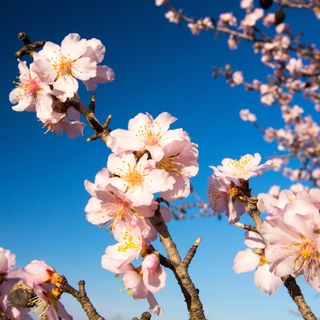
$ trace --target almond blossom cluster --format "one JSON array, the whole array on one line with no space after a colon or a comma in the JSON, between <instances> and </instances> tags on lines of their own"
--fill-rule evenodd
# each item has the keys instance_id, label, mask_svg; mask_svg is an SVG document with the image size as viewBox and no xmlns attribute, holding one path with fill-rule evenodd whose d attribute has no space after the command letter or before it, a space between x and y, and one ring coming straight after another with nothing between
<instances>
[{"instance_id":1,"label":"almond blossom cluster","mask_svg":"<svg viewBox=\"0 0 320 320\"><path fill-rule=\"evenodd\" d=\"M41 50L32 54L32 61L28 67L27 61L22 61L18 58L19 78L16 87L11 92L9 98L11 103L15 104L12 109L19 112L24 111L35 112L38 119L48 130L58 133L66 132L71 139L82 134L84 125L80 120L80 115L73 102L78 100L79 79L88 90L96 90L96 84L109 82L114 80L114 74L111 68L105 65L100 65L104 58L105 52L105 48L101 41L95 38L89 39L81 39L80 35L75 33L71 33L64 38L60 46L51 42L46 42Z\"/></svg>"},{"instance_id":2,"label":"almond blossom cluster","mask_svg":"<svg viewBox=\"0 0 320 320\"><path fill-rule=\"evenodd\" d=\"M60 319L69 320L73 319L71 315L66 311L63 305L59 300L62 293L59 284L62 280L62 276L56 273L54 269L41 260L34 260L21 269L15 267L16 261L16 256L11 252L0 247L0 319L18 319L25 320L32 319L30 311L37 316L38 319L45 319L56 320ZM10 300L10 295L14 289L26 285L32 292L32 296L25 306L13 306Z\"/></svg>"},{"instance_id":3,"label":"almond blossom cluster","mask_svg":"<svg viewBox=\"0 0 320 320\"><path fill-rule=\"evenodd\" d=\"M271 294L275 292L286 277L290 276L294 278L301 276L316 290L320 292L320 217L319 213L320 207L320 188L306 188L302 186L296 186L289 190L282 190L277 186L273 186L268 193L261 193L255 199L251 195L251 191L249 187L249 179L260 174L264 170L272 167L272 162L268 162L263 165L259 165L261 158L258 154L253 155L245 155L238 160L224 159L221 166L213 167L214 173L209 179L208 196L209 203L214 213L226 213L229 217L229 222L246 230L245 235L245 244L249 247L235 255L233 267L236 273L255 271L254 282L257 287L264 292ZM256 223L256 227L245 225L239 222L240 216L247 211ZM260 212L266 212L266 218L262 222Z\"/></svg>"},{"instance_id":4,"label":"almond blossom cluster","mask_svg":"<svg viewBox=\"0 0 320 320\"><path fill-rule=\"evenodd\" d=\"M268 142L275 142L280 153L277 157L278 161L274 169L283 171L284 175L293 180L309 181L315 186L320 186L319 171L320 128L317 119L313 114L320 111L320 99L318 78L320 65L319 61L320 51L315 43L304 43L302 37L290 28L288 10L301 9L312 11L316 19L320 18L319 0L304 1L268 0L240 0L240 7L243 13L237 16L232 12L222 12L216 18L207 17L198 19L185 15L181 9L176 9L171 1L157 1L157 6L161 5L169 10L166 15L170 22L185 23L192 33L197 35L202 31L207 30L228 35L227 42L231 50L235 50L242 39L248 40L252 45L253 52L260 56L262 64L271 70L264 79L247 79L244 72L240 70L235 71L228 65L223 68L214 68L213 76L222 75L230 86L243 86L246 90L256 92L260 97L260 101L263 106L278 106L284 123L277 128L258 123L255 114L245 109L241 111L240 116L242 120L251 122L264 135L264 139ZM310 103L314 106L314 110L308 110ZM299 106L295 103L295 99L299 99ZM211 21L204 25L202 21ZM304 96L301 102L300 96ZM290 159L298 159L298 162Z\"/></svg>"},{"instance_id":5,"label":"almond blossom cluster","mask_svg":"<svg viewBox=\"0 0 320 320\"><path fill-rule=\"evenodd\" d=\"M96 175L94 183L85 180L85 187L91 197L86 207L87 219L90 223L109 228L117 243L107 247L101 261L102 267L122 276L122 281L131 296L135 299L147 299L149 303L151 312L158 315L162 312L162 308L158 305L153 294L164 288L166 280L166 273L160 265L159 253L149 244L157 238L157 233L149 220L158 209L165 222L169 222L171 217L169 209L159 204L155 198L157 194L166 201L186 198L190 192L190 178L196 175L198 171L198 154L197 145L191 142L187 133L182 129L170 129L170 125L177 120L168 113L164 112L154 119L150 114L140 113L128 122L128 130L120 129L113 130L110 134L107 143L112 152L108 158L106 168L101 169ZM135 267L132 262L142 256L141 266Z\"/></svg>"}]
</instances>

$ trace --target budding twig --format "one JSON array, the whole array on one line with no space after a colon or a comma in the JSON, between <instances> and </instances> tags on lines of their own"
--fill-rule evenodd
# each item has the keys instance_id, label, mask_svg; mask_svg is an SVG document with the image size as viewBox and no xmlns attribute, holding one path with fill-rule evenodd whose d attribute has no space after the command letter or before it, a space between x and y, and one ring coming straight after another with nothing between
<instances>
[{"instance_id":1,"label":"budding twig","mask_svg":"<svg viewBox=\"0 0 320 320\"><path fill-rule=\"evenodd\" d=\"M195 242L189 250L186 255L183 261L183 264L188 268L198 248L198 247L202 240L202 238L200 235Z\"/></svg>"},{"instance_id":2,"label":"budding twig","mask_svg":"<svg viewBox=\"0 0 320 320\"><path fill-rule=\"evenodd\" d=\"M256 227L252 225L244 224L240 222L233 222L235 223L231 223L235 226L245 230L255 232L257 233L258 231Z\"/></svg>"},{"instance_id":3,"label":"budding twig","mask_svg":"<svg viewBox=\"0 0 320 320\"><path fill-rule=\"evenodd\" d=\"M77 290L70 285L69 284L66 279L66 281L62 283L61 287L62 291L71 295L81 304L82 308L85 312L89 320L104 320L104 318L100 315L98 313L91 302L88 296L87 295L85 288L85 282L84 280L80 280L78 284L79 288L79 290Z\"/></svg>"},{"instance_id":4,"label":"budding twig","mask_svg":"<svg viewBox=\"0 0 320 320\"><path fill-rule=\"evenodd\" d=\"M18 39L22 41L24 45L24 47L19 50L15 53L15 57L18 58L20 58L24 56L24 55L28 55L32 56L33 52L34 52L38 49L44 46L45 42L46 41L39 41L32 43L28 36L23 32L20 32L18 35Z\"/></svg>"},{"instance_id":5,"label":"budding twig","mask_svg":"<svg viewBox=\"0 0 320 320\"><path fill-rule=\"evenodd\" d=\"M93 95L93 96L90 103L88 108L86 108L82 102L79 98L80 97L75 96L72 98L67 100L68 105L73 106L78 112L82 114L87 121L91 127L95 132L95 134L87 139L87 141L92 141L98 139L98 138L105 142L107 141L108 136L111 131L108 126L111 118L111 116L108 116L107 120L103 126L98 119L96 117L93 111L89 109L91 104L91 109L94 107L92 107L95 103L95 95Z\"/></svg>"}]
</instances>

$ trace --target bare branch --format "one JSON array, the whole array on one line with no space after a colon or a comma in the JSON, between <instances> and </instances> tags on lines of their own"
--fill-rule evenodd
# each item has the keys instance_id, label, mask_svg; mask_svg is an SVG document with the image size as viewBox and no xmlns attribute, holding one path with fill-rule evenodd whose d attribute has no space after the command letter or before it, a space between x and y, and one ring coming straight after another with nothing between
<instances>
[{"instance_id":1,"label":"bare branch","mask_svg":"<svg viewBox=\"0 0 320 320\"><path fill-rule=\"evenodd\" d=\"M295 278L289 275L282 279L285 287L286 287L290 296L296 304L304 320L317 320L316 316L315 316L310 308L307 304L302 293L300 288L297 284Z\"/></svg>"},{"instance_id":2,"label":"bare branch","mask_svg":"<svg viewBox=\"0 0 320 320\"><path fill-rule=\"evenodd\" d=\"M203 237L199 236L193 245L189 250L186 255L183 261L183 264L188 268L198 248L198 247L202 240L202 238Z\"/></svg>"},{"instance_id":3,"label":"bare branch","mask_svg":"<svg viewBox=\"0 0 320 320\"><path fill-rule=\"evenodd\" d=\"M177 249L176 245L173 240L165 223L159 209L158 209L153 217L150 218L151 223L159 234L160 240L162 243L170 260L173 264L173 271L183 294L186 302L189 313L190 320L205 320L205 316L199 296L199 291L195 287L191 279L186 266L183 262Z\"/></svg>"},{"instance_id":4,"label":"bare branch","mask_svg":"<svg viewBox=\"0 0 320 320\"><path fill-rule=\"evenodd\" d=\"M258 233L256 226L245 224L244 224L240 222L233 222L235 223L231 223L235 226L245 230L254 232Z\"/></svg>"},{"instance_id":5,"label":"bare branch","mask_svg":"<svg viewBox=\"0 0 320 320\"><path fill-rule=\"evenodd\" d=\"M71 295L81 304L82 308L85 312L89 320L104 320L104 318L98 314L92 303L87 295L85 288L85 282L84 280L80 280L78 284L79 288L79 290L74 289L65 279L65 283L64 281L61 286L62 291Z\"/></svg>"}]
</instances>

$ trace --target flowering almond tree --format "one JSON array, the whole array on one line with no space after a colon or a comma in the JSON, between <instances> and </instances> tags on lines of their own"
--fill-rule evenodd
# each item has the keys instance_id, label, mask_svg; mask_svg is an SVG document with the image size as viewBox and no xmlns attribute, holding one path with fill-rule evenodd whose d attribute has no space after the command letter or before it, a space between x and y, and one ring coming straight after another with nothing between
<instances>
[{"instance_id":1,"label":"flowering almond tree","mask_svg":"<svg viewBox=\"0 0 320 320\"><path fill-rule=\"evenodd\" d=\"M292 8L312 9L318 15L320 6L316 1L283 1L261 0L257 8L252 0L242 0L241 5L246 14L239 24L232 12L222 13L217 21L210 18L196 19L185 16L167 0L157 0L155 5L168 7L166 18L173 23L186 22L194 35L204 30L213 30L229 34L228 43L233 50L241 38L251 41L256 52L262 55L262 61L273 69L268 84L255 80L251 83L245 81L242 71L233 72L230 66L215 70L213 74L225 76L229 85L242 85L249 90L260 91L262 104L279 104L286 126L281 129L264 129L257 124L255 115L248 110L240 111L241 118L254 124L265 136L267 141L276 140L283 154L263 162L260 154L245 154L238 159L224 158L219 166L213 166L208 187L208 204L199 203L174 206L173 201L187 198L193 191L189 180L198 173L198 148L184 129L171 126L177 119L166 111L158 115L140 113L128 121L128 129L110 129L110 115L101 123L95 115L95 93L87 107L79 95L79 80L89 90L95 90L97 86L114 80L114 71L104 64L105 46L97 39L82 39L79 34L71 33L62 40L61 45L43 41L33 42L22 32L18 36L25 46L15 54L18 60L19 80L9 97L13 110L34 112L46 131L74 138L83 135L84 121L95 131L86 141L101 140L110 151L105 166L98 171L93 182L87 180L83 183L89 198L84 210L89 223L109 229L115 240L101 253L101 267L121 278L124 287L132 299L146 299L150 309L138 318L146 320L165 312L161 302L156 300L156 294L166 288L167 272L173 272L192 320L207 319L199 292L189 273L189 267L201 241L201 236L196 240L185 256L180 253L167 226L176 211L195 206L219 215L226 213L230 224L243 228L246 248L235 255L233 267L236 273L254 271L254 282L259 289L268 294L274 293L281 285L285 286L303 318L309 320L316 319L295 280L300 276L316 291L320 292L320 196L318 170L318 126L310 116L302 117L303 108L291 104L295 94L301 92L318 107L318 68L320 55L316 47L302 45L285 22L285 9ZM80 280L78 289L73 288L65 277L42 260L33 260L23 268L15 267L15 255L7 249L0 248L0 319L32 319L30 311L40 319L72 319L72 315L65 309L60 300L63 293L71 294L81 305L89 319L103 319L87 295L84 281ZM294 187L289 190L281 190L274 186L270 192L254 195L249 182L269 170L278 169L292 158L297 158L303 165L297 169L285 168L284 172L294 179L303 179L314 184L312 187ZM257 25L262 18L266 27L274 26L277 32L271 37ZM167 255L161 255L153 242L159 237ZM241 223L244 214L251 218L252 224ZM264 13L272 6L276 7L276 13ZM31 62L24 60L26 56L31 56ZM262 219L261 212L266 213L266 219Z\"/></svg>"}]
</instances>

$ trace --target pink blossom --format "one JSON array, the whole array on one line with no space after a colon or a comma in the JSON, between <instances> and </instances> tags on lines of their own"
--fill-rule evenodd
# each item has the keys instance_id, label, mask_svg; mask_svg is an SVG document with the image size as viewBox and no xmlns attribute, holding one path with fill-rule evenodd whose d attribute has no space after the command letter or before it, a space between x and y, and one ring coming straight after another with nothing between
<instances>
[{"instance_id":1,"label":"pink blossom","mask_svg":"<svg viewBox=\"0 0 320 320\"><path fill-rule=\"evenodd\" d=\"M262 96L261 99L261 103L265 104L266 105L271 105L275 100L273 95L271 94L266 94Z\"/></svg>"},{"instance_id":2,"label":"pink blossom","mask_svg":"<svg viewBox=\"0 0 320 320\"><path fill-rule=\"evenodd\" d=\"M116 154L126 151L144 151L146 150L150 152L152 158L157 161L161 160L164 155L163 148L167 145L174 141L186 140L189 136L181 129L169 130L170 125L176 121L176 118L172 117L169 113L163 112L155 119L149 114L144 114L140 113L132 119L130 119L128 126L128 130L118 129L112 131L109 135L107 145Z\"/></svg>"},{"instance_id":3,"label":"pink blossom","mask_svg":"<svg viewBox=\"0 0 320 320\"><path fill-rule=\"evenodd\" d=\"M275 22L275 15L274 13L270 13L266 15L263 21L264 25L268 27L274 24Z\"/></svg>"},{"instance_id":4,"label":"pink blossom","mask_svg":"<svg viewBox=\"0 0 320 320\"><path fill-rule=\"evenodd\" d=\"M194 176L198 173L198 152L197 145L190 142L189 139L182 141L175 141L170 143L166 145L163 149L164 156L156 165L157 168L163 170L168 173L170 177L174 182L173 188L167 191L161 192L161 196L167 200L170 200L186 198L190 192L190 178Z\"/></svg>"},{"instance_id":5,"label":"pink blossom","mask_svg":"<svg viewBox=\"0 0 320 320\"><path fill-rule=\"evenodd\" d=\"M33 289L36 295L30 302L33 304L32 312L36 314L37 316L45 319L56 320L72 320L73 318L65 309L62 303L58 299L60 298L55 297L52 293L53 285L45 286L37 285L33 285Z\"/></svg>"},{"instance_id":6,"label":"pink blossom","mask_svg":"<svg viewBox=\"0 0 320 320\"><path fill-rule=\"evenodd\" d=\"M50 283L53 275L56 273L54 269L46 264L45 261L41 260L33 260L23 269L24 273L24 278L27 284L32 287L34 285L42 284L46 283Z\"/></svg>"},{"instance_id":7,"label":"pink blossom","mask_svg":"<svg viewBox=\"0 0 320 320\"><path fill-rule=\"evenodd\" d=\"M155 0L155 2L156 6L160 6L166 3L168 1L166 0Z\"/></svg>"},{"instance_id":8,"label":"pink blossom","mask_svg":"<svg viewBox=\"0 0 320 320\"><path fill-rule=\"evenodd\" d=\"M254 11L249 14L248 13L243 21L242 20L241 26L245 28L248 27L253 27L256 23L257 21L263 17L264 13L263 9L255 8Z\"/></svg>"},{"instance_id":9,"label":"pink blossom","mask_svg":"<svg viewBox=\"0 0 320 320\"><path fill-rule=\"evenodd\" d=\"M120 226L115 226L117 227L113 230L115 238L119 241L117 244L106 247L105 253L102 257L101 262L102 267L112 272L117 273L123 273L129 269L130 269L129 265L133 260L138 258L141 250L144 244L144 241L138 228L124 228Z\"/></svg>"},{"instance_id":10,"label":"pink blossom","mask_svg":"<svg viewBox=\"0 0 320 320\"><path fill-rule=\"evenodd\" d=\"M173 11L169 10L171 11L168 11L165 15L165 16L169 21L169 22L173 23L178 24L180 20L180 16L177 12Z\"/></svg>"},{"instance_id":11,"label":"pink blossom","mask_svg":"<svg viewBox=\"0 0 320 320\"><path fill-rule=\"evenodd\" d=\"M279 196L280 190L280 186L276 185L274 185L269 189L268 194L271 196L277 198Z\"/></svg>"},{"instance_id":12,"label":"pink blossom","mask_svg":"<svg viewBox=\"0 0 320 320\"><path fill-rule=\"evenodd\" d=\"M233 74L232 78L233 84L238 85L242 84L244 80L243 77L243 75L241 71L237 71Z\"/></svg>"},{"instance_id":13,"label":"pink blossom","mask_svg":"<svg viewBox=\"0 0 320 320\"><path fill-rule=\"evenodd\" d=\"M114 80L115 76L113 70L109 67L105 65L97 65L96 76L86 81L83 81L85 85L88 90L96 90L97 84L110 82ZM101 41L95 38L87 40L86 45L87 43L87 49L83 56L84 57L88 57L94 61L98 64L103 61L106 49L104 45L101 42Z\"/></svg>"},{"instance_id":14,"label":"pink blossom","mask_svg":"<svg viewBox=\"0 0 320 320\"><path fill-rule=\"evenodd\" d=\"M151 205L154 197L154 193L167 191L172 189L175 182L174 180L166 171L157 169L156 164L154 160L148 160L148 155L144 154L137 163L134 154L124 154L120 156L116 156L115 154L111 154L108 159L107 167L111 173L115 175L114 177L110 178L110 182L118 189L126 194L127 198L131 200L133 206Z\"/></svg>"},{"instance_id":15,"label":"pink blossom","mask_svg":"<svg viewBox=\"0 0 320 320\"><path fill-rule=\"evenodd\" d=\"M69 107L66 113L56 114L59 116L43 122L43 127L46 127L47 129L46 133L51 131L59 135L65 132L71 140L79 136L83 136L84 123L80 121L80 116L79 112L74 109L73 107Z\"/></svg>"},{"instance_id":16,"label":"pink blossom","mask_svg":"<svg viewBox=\"0 0 320 320\"><path fill-rule=\"evenodd\" d=\"M252 177L260 175L263 171L272 168L272 161L267 161L266 163L259 165L260 161L261 161L261 157L259 153L255 153L254 155L248 154L244 155L238 160L227 158L223 159L222 165L217 167L218 170L214 174L235 179L242 179L247 180Z\"/></svg>"},{"instance_id":17,"label":"pink blossom","mask_svg":"<svg viewBox=\"0 0 320 320\"><path fill-rule=\"evenodd\" d=\"M193 35L197 35L201 33L200 32L202 29L202 27L200 23L196 22L197 23L188 23L188 25L187 25Z\"/></svg>"},{"instance_id":18,"label":"pink blossom","mask_svg":"<svg viewBox=\"0 0 320 320\"><path fill-rule=\"evenodd\" d=\"M149 307L150 311L153 315L160 315L163 311L163 310L159 305L154 296L146 287L143 281L143 277L142 277L141 273L132 267L132 269L125 272L123 276L122 281L125 287L129 290L129 294L134 298L132 299L147 299L149 303Z\"/></svg>"},{"instance_id":19,"label":"pink blossom","mask_svg":"<svg viewBox=\"0 0 320 320\"><path fill-rule=\"evenodd\" d=\"M143 259L141 267L142 267L143 282L146 287L150 292L154 293L158 292L165 287L166 283L166 273L162 267L160 265L160 261L159 256L155 253L150 253L152 254L147 254Z\"/></svg>"},{"instance_id":20,"label":"pink blossom","mask_svg":"<svg viewBox=\"0 0 320 320\"><path fill-rule=\"evenodd\" d=\"M281 167L286 163L286 160L282 158L273 158L272 160L272 164L273 170L278 171L280 171Z\"/></svg>"},{"instance_id":21,"label":"pink blossom","mask_svg":"<svg viewBox=\"0 0 320 320\"><path fill-rule=\"evenodd\" d=\"M53 111L52 102L51 90L48 84L51 80L47 77L39 75L35 72L35 64L31 64L31 68L29 70L25 61L19 61L18 67L20 73L19 77L19 81L16 88L11 91L9 96L10 102L14 104L17 103L16 105L11 108L16 111L34 111L37 113L37 117L43 121L44 121L50 118Z\"/></svg>"},{"instance_id":22,"label":"pink blossom","mask_svg":"<svg viewBox=\"0 0 320 320\"><path fill-rule=\"evenodd\" d=\"M227 42L230 49L232 50L236 50L238 48L237 45L238 41L239 43L239 39L233 35L230 35Z\"/></svg>"},{"instance_id":23,"label":"pink blossom","mask_svg":"<svg viewBox=\"0 0 320 320\"><path fill-rule=\"evenodd\" d=\"M291 275L295 276L304 275L305 280L316 290L320 291L319 231L320 229L320 218L318 209L311 205L305 206L300 206L294 210L284 210L283 214L276 217L272 222L264 221L261 231L263 237L267 242L265 254L270 266L270 270L280 277Z\"/></svg>"},{"instance_id":24,"label":"pink blossom","mask_svg":"<svg viewBox=\"0 0 320 320\"><path fill-rule=\"evenodd\" d=\"M261 290L269 294L273 294L278 288L282 282L280 277L277 276L270 272L270 269L264 254L264 248L265 246L261 237L257 233L251 232L245 232L245 239L246 237L245 244L251 249L246 249L240 252L236 255L234 259L233 268L236 273L241 273L256 270L254 276L254 281L256 286Z\"/></svg>"},{"instance_id":25,"label":"pink blossom","mask_svg":"<svg viewBox=\"0 0 320 320\"><path fill-rule=\"evenodd\" d=\"M57 296L54 292L55 285L54 283L59 275L55 272L54 268L48 265L42 260L32 260L23 270L23 279L27 285L33 289L35 296L30 302L32 305L32 312L36 314L40 317L47 319L57 320L62 319L67 320L71 320L73 319L70 314L68 314L63 305L59 301L61 293L60 292Z\"/></svg>"},{"instance_id":26,"label":"pink blossom","mask_svg":"<svg viewBox=\"0 0 320 320\"><path fill-rule=\"evenodd\" d=\"M253 6L253 0L241 0L240 5L241 8L243 9L247 9Z\"/></svg>"},{"instance_id":27,"label":"pink blossom","mask_svg":"<svg viewBox=\"0 0 320 320\"><path fill-rule=\"evenodd\" d=\"M255 114L251 113L249 109L244 109L240 110L240 117L243 121L256 122L257 119L256 118Z\"/></svg>"},{"instance_id":28,"label":"pink blossom","mask_svg":"<svg viewBox=\"0 0 320 320\"><path fill-rule=\"evenodd\" d=\"M233 12L226 12L228 13L224 13L220 14L219 19L218 25L225 25L236 26L237 22L237 21L236 17L231 13Z\"/></svg>"},{"instance_id":29,"label":"pink blossom","mask_svg":"<svg viewBox=\"0 0 320 320\"><path fill-rule=\"evenodd\" d=\"M6 279L0 286L0 315L1 319L5 319L26 320L32 320L32 317L28 314L29 310L30 309L19 307L20 308L14 307L12 306L8 298L9 295L12 288L19 280L20 279Z\"/></svg>"},{"instance_id":30,"label":"pink blossom","mask_svg":"<svg viewBox=\"0 0 320 320\"><path fill-rule=\"evenodd\" d=\"M150 205L138 206L134 206L129 198L122 192L110 184L110 179L108 169L102 169L97 175L94 184L86 180L85 183L85 187L92 197L89 201L85 209L87 213L86 218L91 223L100 226L110 225L112 231L117 225L129 228L139 228L142 236L145 239L150 239L155 237L153 235L154 231L149 220L144 218L153 216L155 211L158 207L158 203L154 201Z\"/></svg>"},{"instance_id":31,"label":"pink blossom","mask_svg":"<svg viewBox=\"0 0 320 320\"><path fill-rule=\"evenodd\" d=\"M0 248L0 277L1 279L1 275L7 274L11 272L14 269L16 261L16 256L12 252L1 247Z\"/></svg>"},{"instance_id":32,"label":"pink blossom","mask_svg":"<svg viewBox=\"0 0 320 320\"><path fill-rule=\"evenodd\" d=\"M292 75L296 75L297 73L301 72L301 71L303 67L302 60L300 59L291 58L286 66L286 68Z\"/></svg>"},{"instance_id":33,"label":"pink blossom","mask_svg":"<svg viewBox=\"0 0 320 320\"><path fill-rule=\"evenodd\" d=\"M34 63L37 64L39 60L43 63L41 70L47 73L49 69L51 76L55 79L53 83L53 92L56 97L63 101L74 96L74 95L78 90L78 81L75 79L86 81L97 76L97 61L91 58L93 56L88 54L88 45L87 40L80 38L79 34L71 33L65 37L60 46L51 42L46 42L42 50L38 54L34 55ZM45 65L42 61L45 56L47 58L47 62ZM85 56L86 54L90 56Z\"/></svg>"},{"instance_id":34,"label":"pink blossom","mask_svg":"<svg viewBox=\"0 0 320 320\"><path fill-rule=\"evenodd\" d=\"M238 198L233 198L229 190L235 186L233 182L230 181L223 177L219 176L218 177L213 174L213 175L209 177L209 183L208 187L207 194L209 205L212 209L214 213L225 213L229 218L229 222L232 223L238 221L240 216L245 212L245 207L243 203Z\"/></svg>"}]
</instances>

